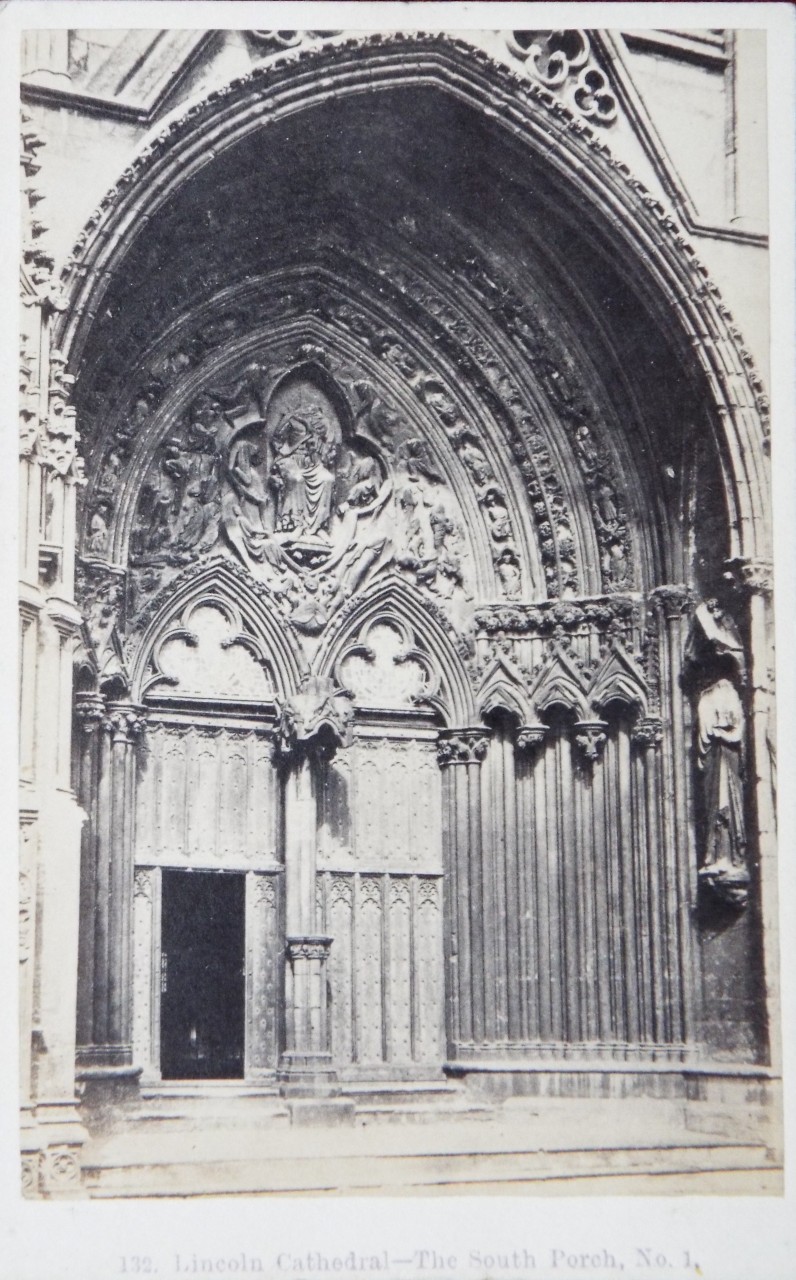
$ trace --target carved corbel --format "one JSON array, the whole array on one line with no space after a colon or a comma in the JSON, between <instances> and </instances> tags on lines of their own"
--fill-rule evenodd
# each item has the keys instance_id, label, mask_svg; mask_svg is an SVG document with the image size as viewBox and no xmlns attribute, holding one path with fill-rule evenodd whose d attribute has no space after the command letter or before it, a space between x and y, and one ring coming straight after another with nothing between
<instances>
[{"instance_id":1,"label":"carved corbel","mask_svg":"<svg viewBox=\"0 0 796 1280\"><path fill-rule=\"evenodd\" d=\"M332 679L327 677L306 676L298 692L283 703L277 729L278 752L287 760L305 753L312 753L319 757L330 758L339 747L348 747L352 742L353 696L348 690L337 687Z\"/></svg>"},{"instance_id":2,"label":"carved corbel","mask_svg":"<svg viewBox=\"0 0 796 1280\"><path fill-rule=\"evenodd\" d=\"M600 719L593 721L577 721L573 728L574 742L579 749L585 762L592 764L601 756L607 737L608 724Z\"/></svg>"},{"instance_id":3,"label":"carved corbel","mask_svg":"<svg viewBox=\"0 0 796 1280\"><path fill-rule=\"evenodd\" d=\"M765 596L770 596L773 590L773 566L770 560L745 558L738 557L727 561L727 577L736 588L749 594L757 594Z\"/></svg>"},{"instance_id":4,"label":"carved corbel","mask_svg":"<svg viewBox=\"0 0 796 1280\"><path fill-rule=\"evenodd\" d=\"M543 724L526 724L518 726L515 737L515 743L518 750L524 752L530 756L537 752L543 745L548 728Z\"/></svg>"}]
</instances>

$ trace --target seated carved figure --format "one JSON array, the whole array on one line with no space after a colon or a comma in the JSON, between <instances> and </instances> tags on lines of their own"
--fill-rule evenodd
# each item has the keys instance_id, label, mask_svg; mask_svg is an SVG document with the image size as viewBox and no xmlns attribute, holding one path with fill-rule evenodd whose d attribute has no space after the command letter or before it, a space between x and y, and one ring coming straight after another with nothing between
<instances>
[{"instance_id":1,"label":"seated carved figure","mask_svg":"<svg viewBox=\"0 0 796 1280\"><path fill-rule=\"evenodd\" d=\"M334 457L334 446L330 444L328 426L322 415L295 413L283 419L275 431L273 439L275 459L270 478L277 500L277 530L284 532L294 532L298 535L314 535L326 531L331 514L335 475L328 467Z\"/></svg>"}]
</instances>

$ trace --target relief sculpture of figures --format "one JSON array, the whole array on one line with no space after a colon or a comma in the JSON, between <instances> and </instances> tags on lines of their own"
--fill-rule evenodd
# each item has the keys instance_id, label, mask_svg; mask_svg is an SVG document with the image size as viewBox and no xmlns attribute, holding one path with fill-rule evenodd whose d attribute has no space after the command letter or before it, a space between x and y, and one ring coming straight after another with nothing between
<instances>
[{"instance_id":1,"label":"relief sculpture of figures","mask_svg":"<svg viewBox=\"0 0 796 1280\"><path fill-rule=\"evenodd\" d=\"M142 492L133 537L131 559L139 598L198 556L231 555L268 588L295 626L306 634L319 634L335 609L379 573L391 567L454 609L467 595L467 552L462 521L445 479L426 442L411 435L399 416L356 379L350 387L351 408L344 431L343 389L305 366L287 370L268 394L263 389L264 370L255 363L235 383L200 394L179 428L160 445ZM96 516L88 537L91 548L100 550ZM501 507L489 517L507 520ZM389 417L391 435L384 435L385 414Z\"/></svg>"}]
</instances>

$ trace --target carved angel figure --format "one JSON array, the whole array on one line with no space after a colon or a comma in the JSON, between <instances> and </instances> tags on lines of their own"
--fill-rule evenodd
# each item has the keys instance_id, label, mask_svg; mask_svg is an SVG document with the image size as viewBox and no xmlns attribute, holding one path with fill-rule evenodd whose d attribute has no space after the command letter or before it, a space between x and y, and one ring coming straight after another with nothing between
<instances>
[{"instance_id":1,"label":"carved angel figure","mask_svg":"<svg viewBox=\"0 0 796 1280\"><path fill-rule=\"evenodd\" d=\"M229 542L245 564L251 568L264 562L275 567L284 565L284 555L278 543L266 530L264 522L268 499L264 483L258 469L261 459L254 442L248 439L238 439L231 444L226 466L226 484L221 503L223 527Z\"/></svg>"},{"instance_id":2,"label":"carved angel figure","mask_svg":"<svg viewBox=\"0 0 796 1280\"><path fill-rule=\"evenodd\" d=\"M704 790L707 819L707 840L699 876L724 900L736 907L746 904L750 877L746 861L746 840L741 772L741 756L743 737L743 711L739 694L731 681L723 676L709 685L700 695L697 708L699 765L704 774Z\"/></svg>"}]
</instances>

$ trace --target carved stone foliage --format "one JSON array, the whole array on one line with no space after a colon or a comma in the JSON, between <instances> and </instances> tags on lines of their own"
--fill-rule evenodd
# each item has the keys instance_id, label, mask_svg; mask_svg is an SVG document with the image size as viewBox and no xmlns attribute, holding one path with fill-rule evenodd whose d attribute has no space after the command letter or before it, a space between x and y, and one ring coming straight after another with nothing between
<instances>
[{"instance_id":1,"label":"carved stone foliage","mask_svg":"<svg viewBox=\"0 0 796 1280\"><path fill-rule=\"evenodd\" d=\"M543 111L552 146L569 149L577 166L599 171L606 186L615 185L621 199L652 235L677 254L697 298L704 298L711 313L719 317L721 338L748 368L740 372L741 384L750 388L765 432L768 428L769 408L759 376L715 284L667 209L608 147L582 116L569 110L549 87L530 78L522 85L515 71L474 46L465 38L428 33L382 33L355 34L314 48L311 41L268 58L258 67L215 90L169 121L139 152L85 224L68 260L65 273L67 280L86 270L85 256L90 259L96 238L132 189L140 185L152 165L161 162L194 131L205 129L224 107L233 119L235 107L257 95L270 102L297 70L327 76L330 92L337 76L352 78L352 66L365 84L384 60L384 50L399 49L408 64L436 57L472 77L476 69L484 83L483 98L494 110L506 115L506 97L514 104L520 120L529 112ZM535 40L514 32L519 53L526 56ZM386 77L405 74L387 69ZM743 393L734 403L744 403Z\"/></svg>"},{"instance_id":2,"label":"carved stone foliage","mask_svg":"<svg viewBox=\"0 0 796 1280\"><path fill-rule=\"evenodd\" d=\"M517 59L524 63L528 73L549 89L555 90L573 111L593 124L609 125L617 119L617 103L606 76L596 63L592 53L588 33L582 29L540 31L520 30L511 32L507 37L508 47Z\"/></svg>"},{"instance_id":3,"label":"carved stone foliage","mask_svg":"<svg viewBox=\"0 0 796 1280\"><path fill-rule=\"evenodd\" d=\"M33 126L29 115L22 113L20 162L23 176L21 297L25 308L20 356L20 454L26 457L36 456L40 464L56 477L82 480L82 461L77 455L78 437L74 409L70 402L74 380L66 371L66 362L58 351L50 347L51 339L46 325L53 312L64 310L66 304L53 279L54 258L47 244L47 226L42 220L38 207L44 196L34 182L41 166L36 154L45 143Z\"/></svg>"},{"instance_id":4,"label":"carved stone foliage","mask_svg":"<svg viewBox=\"0 0 796 1280\"><path fill-rule=\"evenodd\" d=\"M143 484L129 550L136 608L177 569L214 553L233 558L267 588L297 630L317 635L340 604L381 572L392 568L440 601L464 600L470 575L463 521L452 493L429 448L365 380L331 376L324 352L304 348L293 366L276 370L252 364L236 382L207 390L197 397L175 432L160 446Z\"/></svg>"},{"instance_id":5,"label":"carved stone foliage","mask_svg":"<svg viewBox=\"0 0 796 1280\"><path fill-rule=\"evenodd\" d=\"M150 655L147 674L142 687L142 696L169 693L182 697L206 699L235 699L243 701L269 701L274 695L274 685L269 663L258 640L247 627L236 607L228 600L210 594L189 605L178 619L159 636Z\"/></svg>"},{"instance_id":6,"label":"carved stone foliage","mask_svg":"<svg viewBox=\"0 0 796 1280\"><path fill-rule=\"evenodd\" d=\"M566 633L585 626L606 629L617 622L625 628L637 619L638 607L631 598L617 596L576 602L552 602L528 605L504 606L495 605L476 610L474 621L476 629L489 636L508 634L551 636L561 627Z\"/></svg>"},{"instance_id":7,"label":"carved stone foliage","mask_svg":"<svg viewBox=\"0 0 796 1280\"><path fill-rule=\"evenodd\" d=\"M277 745L283 757L288 758L302 751L311 750L322 756L332 755L337 748L350 745L353 715L353 698L351 692L339 688L332 679L314 676L306 676L298 693L283 703L277 733Z\"/></svg>"},{"instance_id":8,"label":"carved stone foliage","mask_svg":"<svg viewBox=\"0 0 796 1280\"><path fill-rule=\"evenodd\" d=\"M446 730L440 734L437 750L438 763L442 766L462 764L479 764L485 759L489 744L489 732L480 727L466 727L468 728Z\"/></svg>"}]
</instances>

